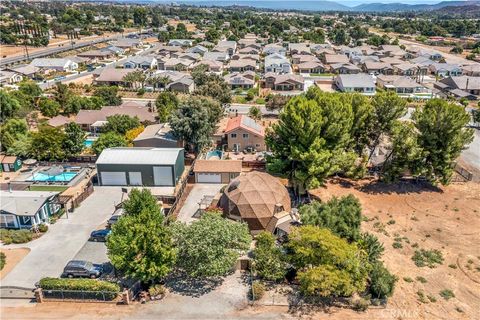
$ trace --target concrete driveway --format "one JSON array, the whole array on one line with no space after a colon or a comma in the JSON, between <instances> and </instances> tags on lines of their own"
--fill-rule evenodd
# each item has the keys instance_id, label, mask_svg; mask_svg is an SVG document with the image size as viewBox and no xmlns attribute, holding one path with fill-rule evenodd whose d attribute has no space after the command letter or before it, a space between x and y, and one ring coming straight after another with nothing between
<instances>
[{"instance_id":1,"label":"concrete driveway","mask_svg":"<svg viewBox=\"0 0 480 320\"><path fill-rule=\"evenodd\" d=\"M95 191L76 209L74 213L69 213L68 220L65 215L54 224L50 226L49 231L40 238L26 244L19 245L15 245L15 247L27 247L31 249L29 253L2 281L2 286L10 286L31 287L43 277L58 277L62 272L64 267L68 261L73 259L89 238L90 232L98 228L98 226L105 222L114 211L114 206L120 202L121 198L121 187L95 187ZM13 244L5 247L14 247Z\"/></svg>"},{"instance_id":2,"label":"concrete driveway","mask_svg":"<svg viewBox=\"0 0 480 320\"><path fill-rule=\"evenodd\" d=\"M219 191L225 184L202 184L197 183L193 187L188 196L185 202L178 215L177 220L186 223L190 223L197 219L193 217L199 208L199 205L202 200L204 196L212 196L216 195Z\"/></svg>"}]
</instances>

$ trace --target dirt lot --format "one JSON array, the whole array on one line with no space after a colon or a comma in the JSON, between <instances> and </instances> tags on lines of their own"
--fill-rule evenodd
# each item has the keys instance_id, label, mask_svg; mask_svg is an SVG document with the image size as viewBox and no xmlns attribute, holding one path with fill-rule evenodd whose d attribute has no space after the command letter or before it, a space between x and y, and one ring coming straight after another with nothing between
<instances>
[{"instance_id":1,"label":"dirt lot","mask_svg":"<svg viewBox=\"0 0 480 320\"><path fill-rule=\"evenodd\" d=\"M0 279L2 279L14 268L16 264L22 260L30 251L30 249L28 248L18 248L16 249L0 249L0 253L1 252L5 253L6 257L6 263L4 267L0 272Z\"/></svg>"},{"instance_id":2,"label":"dirt lot","mask_svg":"<svg viewBox=\"0 0 480 320\"><path fill-rule=\"evenodd\" d=\"M369 311L361 314L345 310L335 310L336 316L344 313L347 318L372 319L480 319L480 232L480 184L472 182L452 185L440 188L423 187L410 183L400 183L391 187L376 183L365 181L354 185L344 181L332 181L324 188L315 190L314 194L325 200L333 196L339 196L351 193L360 199L364 210L364 215L370 220L362 224L364 229L378 236L385 246L384 260L388 268L399 277L395 294L389 301L387 309ZM419 245L417 249L438 249L443 253L444 263L436 268L416 267L411 258L415 250L415 243ZM417 294L419 290L436 298L436 302L421 303ZM456 296L447 301L440 296L439 292L449 288ZM403 248L395 249L392 246L395 237L402 237ZM415 279L418 275L428 280L423 284ZM405 276L411 278L413 282L404 281Z\"/></svg>"}]
</instances>

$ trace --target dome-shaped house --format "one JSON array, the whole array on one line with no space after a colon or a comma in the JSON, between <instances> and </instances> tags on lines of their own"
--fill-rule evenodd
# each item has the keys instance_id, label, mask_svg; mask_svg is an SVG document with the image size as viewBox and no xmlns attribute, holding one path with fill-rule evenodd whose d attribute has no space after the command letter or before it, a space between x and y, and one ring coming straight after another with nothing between
<instances>
[{"instance_id":1,"label":"dome-shaped house","mask_svg":"<svg viewBox=\"0 0 480 320\"><path fill-rule=\"evenodd\" d=\"M285 186L281 184L279 180L272 176L266 173L255 171L241 175L235 179L225 188L224 193L220 201L220 205L229 218L246 222L252 234L256 234L265 230L273 232L279 221L288 216L291 210L291 202L289 194Z\"/></svg>"}]
</instances>

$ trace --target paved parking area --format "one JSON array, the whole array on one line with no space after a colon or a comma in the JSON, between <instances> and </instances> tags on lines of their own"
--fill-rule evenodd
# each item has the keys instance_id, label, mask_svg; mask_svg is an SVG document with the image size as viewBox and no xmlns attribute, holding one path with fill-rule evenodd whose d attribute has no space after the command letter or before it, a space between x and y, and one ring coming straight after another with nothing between
<instances>
[{"instance_id":1,"label":"paved parking area","mask_svg":"<svg viewBox=\"0 0 480 320\"><path fill-rule=\"evenodd\" d=\"M95 187L95 191L76 209L74 213L69 213L68 220L65 216L50 227L49 231L40 238L26 244L16 245L16 247L27 247L31 249L30 253L2 280L2 286L12 286L31 287L43 277L58 277L62 272L64 267L68 261L73 259L83 246L90 247L90 244L85 242L88 240L90 233L108 220L109 216L113 213L115 204L120 202L122 193L120 187ZM98 251L98 258L102 256L102 251ZM105 246L104 243L97 244Z\"/></svg>"},{"instance_id":2,"label":"paved parking area","mask_svg":"<svg viewBox=\"0 0 480 320\"><path fill-rule=\"evenodd\" d=\"M199 208L199 204L202 200L204 196L212 196L216 195L219 190L226 184L214 184L198 183L194 185L178 215L177 220L182 222L189 223L195 220L194 216Z\"/></svg>"}]
</instances>

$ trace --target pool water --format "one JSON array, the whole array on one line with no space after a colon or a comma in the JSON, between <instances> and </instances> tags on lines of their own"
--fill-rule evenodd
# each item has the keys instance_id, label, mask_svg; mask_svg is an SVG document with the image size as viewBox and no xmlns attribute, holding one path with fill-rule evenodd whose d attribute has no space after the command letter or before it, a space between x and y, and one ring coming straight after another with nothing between
<instances>
[{"instance_id":1,"label":"pool water","mask_svg":"<svg viewBox=\"0 0 480 320\"><path fill-rule=\"evenodd\" d=\"M223 155L223 152L220 150L215 150L207 152L206 158L207 160L211 158L212 158L216 157L214 158L222 159Z\"/></svg>"},{"instance_id":2,"label":"pool water","mask_svg":"<svg viewBox=\"0 0 480 320\"><path fill-rule=\"evenodd\" d=\"M35 173L29 181L51 182L68 182L72 180L77 174L77 172L65 172L61 174L54 176L50 176L46 174L42 173L38 172L40 173Z\"/></svg>"},{"instance_id":3,"label":"pool water","mask_svg":"<svg viewBox=\"0 0 480 320\"><path fill-rule=\"evenodd\" d=\"M85 147L91 148L93 143L96 140L89 139L85 139L83 143Z\"/></svg>"}]
</instances>

